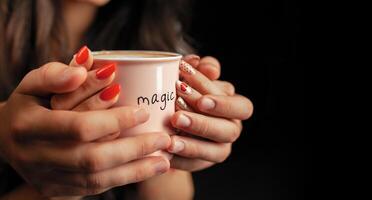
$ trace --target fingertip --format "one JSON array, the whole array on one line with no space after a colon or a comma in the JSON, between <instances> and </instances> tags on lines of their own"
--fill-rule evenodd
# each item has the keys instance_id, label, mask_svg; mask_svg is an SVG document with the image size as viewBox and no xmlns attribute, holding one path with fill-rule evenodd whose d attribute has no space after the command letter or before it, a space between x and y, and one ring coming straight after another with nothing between
<instances>
[{"instance_id":1,"label":"fingertip","mask_svg":"<svg viewBox=\"0 0 372 200\"><path fill-rule=\"evenodd\" d=\"M235 88L233 84L229 83L228 82L225 86L225 90L227 94L227 95L232 96L235 94Z\"/></svg>"},{"instance_id":2,"label":"fingertip","mask_svg":"<svg viewBox=\"0 0 372 200\"><path fill-rule=\"evenodd\" d=\"M166 133L161 132L157 134L158 136L157 140L162 142L163 145L164 143L164 147L169 147L171 145L172 141L170 135Z\"/></svg>"},{"instance_id":3,"label":"fingertip","mask_svg":"<svg viewBox=\"0 0 372 200\"><path fill-rule=\"evenodd\" d=\"M70 90L74 90L78 88L82 83L84 83L87 77L87 70L83 67L75 67L77 68L72 68L68 69L70 74L68 79L66 82L67 85L65 86Z\"/></svg>"},{"instance_id":4,"label":"fingertip","mask_svg":"<svg viewBox=\"0 0 372 200\"><path fill-rule=\"evenodd\" d=\"M50 101L50 107L54 110L61 110L63 109L59 106L61 105L59 102L59 98L55 95L53 95Z\"/></svg>"},{"instance_id":5,"label":"fingertip","mask_svg":"<svg viewBox=\"0 0 372 200\"><path fill-rule=\"evenodd\" d=\"M242 120L246 120L252 117L254 111L254 107L252 101L250 99L246 98L246 106L248 111L246 113L242 118Z\"/></svg>"},{"instance_id":6,"label":"fingertip","mask_svg":"<svg viewBox=\"0 0 372 200\"><path fill-rule=\"evenodd\" d=\"M199 56L195 54L189 54L185 56L182 58L185 60L200 60L200 56Z\"/></svg>"},{"instance_id":7,"label":"fingertip","mask_svg":"<svg viewBox=\"0 0 372 200\"><path fill-rule=\"evenodd\" d=\"M112 103L113 104L117 103L117 102L119 99L121 91L119 91L116 97L113 98Z\"/></svg>"},{"instance_id":8,"label":"fingertip","mask_svg":"<svg viewBox=\"0 0 372 200\"><path fill-rule=\"evenodd\" d=\"M74 68L66 66L65 68L60 70L56 70L48 75L51 83L50 84L50 89L54 91L54 93L63 93L70 92L78 88L85 81L87 77L87 73L86 69L82 67L76 68Z\"/></svg>"},{"instance_id":9,"label":"fingertip","mask_svg":"<svg viewBox=\"0 0 372 200\"><path fill-rule=\"evenodd\" d=\"M220 76L220 71L219 69L215 67L211 67L210 64L200 64L199 68L198 69L199 71L210 79L213 80L217 80Z\"/></svg>"},{"instance_id":10,"label":"fingertip","mask_svg":"<svg viewBox=\"0 0 372 200\"><path fill-rule=\"evenodd\" d=\"M162 174L166 172L170 169L170 161L166 158L163 156L156 156L155 163L153 166L154 166L155 172L158 175Z\"/></svg>"},{"instance_id":11,"label":"fingertip","mask_svg":"<svg viewBox=\"0 0 372 200\"><path fill-rule=\"evenodd\" d=\"M197 68L200 62L200 57L198 55L192 54L190 54L185 56L184 55L183 60L184 60L190 64L195 68Z\"/></svg>"},{"instance_id":12,"label":"fingertip","mask_svg":"<svg viewBox=\"0 0 372 200\"><path fill-rule=\"evenodd\" d=\"M87 70L90 70L92 68L94 61L93 55L91 50L89 48L88 50L89 54L88 59L84 66Z\"/></svg>"},{"instance_id":13,"label":"fingertip","mask_svg":"<svg viewBox=\"0 0 372 200\"><path fill-rule=\"evenodd\" d=\"M171 117L170 121L173 127L177 128L177 121L180 116L181 114L182 116L182 110L175 112L173 116Z\"/></svg>"},{"instance_id":14,"label":"fingertip","mask_svg":"<svg viewBox=\"0 0 372 200\"><path fill-rule=\"evenodd\" d=\"M184 150L185 146L185 142L184 141L179 138L181 137L176 136L172 136L172 142L168 149L167 148L168 152L173 153L178 153Z\"/></svg>"},{"instance_id":15,"label":"fingertip","mask_svg":"<svg viewBox=\"0 0 372 200\"><path fill-rule=\"evenodd\" d=\"M221 73L219 69L215 68L211 68L210 77L211 80L216 80L220 77Z\"/></svg>"},{"instance_id":16,"label":"fingertip","mask_svg":"<svg viewBox=\"0 0 372 200\"><path fill-rule=\"evenodd\" d=\"M206 56L202 58L200 62L202 64L206 64L206 63L214 65L216 68L220 68L221 65L219 61L215 58L211 56Z\"/></svg>"}]
</instances>

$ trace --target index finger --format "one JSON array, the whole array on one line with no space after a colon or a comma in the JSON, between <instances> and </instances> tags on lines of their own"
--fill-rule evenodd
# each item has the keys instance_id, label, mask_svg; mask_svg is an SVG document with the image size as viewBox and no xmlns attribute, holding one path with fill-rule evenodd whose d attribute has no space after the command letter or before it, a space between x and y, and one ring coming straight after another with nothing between
<instances>
[{"instance_id":1,"label":"index finger","mask_svg":"<svg viewBox=\"0 0 372 200\"><path fill-rule=\"evenodd\" d=\"M35 111L34 110L32 119L27 116L25 116L14 125L13 130L17 139L26 140L29 138L47 139L57 139L79 141L92 141L114 133L122 131L142 123L148 120L149 116L146 110L135 107L118 107L106 110L82 112L55 110L49 110L45 108Z\"/></svg>"},{"instance_id":2,"label":"index finger","mask_svg":"<svg viewBox=\"0 0 372 200\"><path fill-rule=\"evenodd\" d=\"M181 76L183 77L186 82L201 93L202 94L208 94L223 95L226 93L223 91L219 88L207 77L202 73L200 71L196 70L188 63L182 60L181 59L180 66Z\"/></svg>"}]
</instances>

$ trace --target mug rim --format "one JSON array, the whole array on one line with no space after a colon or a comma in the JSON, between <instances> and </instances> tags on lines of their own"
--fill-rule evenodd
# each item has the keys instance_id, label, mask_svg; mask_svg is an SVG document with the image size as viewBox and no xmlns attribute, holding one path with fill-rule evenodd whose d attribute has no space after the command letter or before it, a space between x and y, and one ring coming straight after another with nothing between
<instances>
[{"instance_id":1,"label":"mug rim","mask_svg":"<svg viewBox=\"0 0 372 200\"><path fill-rule=\"evenodd\" d=\"M104 60L117 61L174 61L178 60L182 58L182 55L177 53L164 51L160 51L142 50L103 50L101 51L93 51L92 53L94 61L95 60L99 60L106 61ZM94 57L95 55L104 54L111 54L113 53L134 53L161 54L165 56L163 57L132 57L106 58L100 58Z\"/></svg>"}]
</instances>

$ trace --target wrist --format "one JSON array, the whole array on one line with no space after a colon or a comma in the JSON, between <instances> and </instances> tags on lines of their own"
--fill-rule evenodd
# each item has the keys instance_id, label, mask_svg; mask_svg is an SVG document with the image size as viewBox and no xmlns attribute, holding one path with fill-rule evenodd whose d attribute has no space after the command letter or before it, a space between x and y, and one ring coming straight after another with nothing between
<instances>
[{"instance_id":1,"label":"wrist","mask_svg":"<svg viewBox=\"0 0 372 200\"><path fill-rule=\"evenodd\" d=\"M0 152L0 168L5 162L5 161L3 157L1 150ZM1 114L3 106L5 105L5 100L4 102L0 102L0 120L2 120L1 115L2 117L2 112ZM0 128L0 130L0 136L2 133Z\"/></svg>"},{"instance_id":2,"label":"wrist","mask_svg":"<svg viewBox=\"0 0 372 200\"><path fill-rule=\"evenodd\" d=\"M170 171L164 174L157 176L151 178L137 184L138 195L140 200L163 199L167 200L169 199L173 199L188 200L193 199L194 193L194 187L192 178L191 173L184 171L172 169Z\"/></svg>"}]
</instances>

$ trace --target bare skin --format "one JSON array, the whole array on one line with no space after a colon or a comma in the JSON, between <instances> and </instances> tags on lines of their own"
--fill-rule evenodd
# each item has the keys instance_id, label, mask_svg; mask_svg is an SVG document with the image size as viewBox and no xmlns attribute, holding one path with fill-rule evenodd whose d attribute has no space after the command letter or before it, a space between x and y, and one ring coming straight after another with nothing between
<instances>
[{"instance_id":1,"label":"bare skin","mask_svg":"<svg viewBox=\"0 0 372 200\"><path fill-rule=\"evenodd\" d=\"M183 59L192 65L197 71L195 75L181 74L193 89L192 95L178 94L190 105L188 109L177 108L177 112L172 119L172 125L192 135L207 138L208 142L184 135L172 136L169 142L168 151L174 154L173 158L169 164L173 169L158 177L154 171L150 170L134 182L138 182L139 198L144 199L193 199L193 184L190 172L204 169L225 160L231 152L231 145L239 136L242 128L240 120L249 118L253 109L251 102L243 96L235 95L234 86L227 82L218 81L221 66L215 58L207 57L200 59L194 59L187 57ZM76 84L76 88L57 92L49 91L57 94L52 97L52 107L67 111L86 112L108 108L116 102L117 98L105 102L97 100L97 94L78 104L73 102L81 102L81 96L90 96L79 91L82 85L90 81L90 91L99 92L112 82L115 74L101 82L94 81L94 72L91 68L93 58L90 54L88 61L82 65L78 65L73 57L69 67L84 67L86 71L84 75L80 74L76 81L84 81ZM72 49L78 49L83 35L94 19L98 6L104 5L110 0L69 0L63 2L63 13L67 25L66 30L69 37L69 44ZM15 199L26 196L32 199L42 199L38 192L28 185L24 185L0 199ZM99 180L99 186L106 186L100 190L94 190L93 193L99 193L116 184L126 184L119 181L115 183ZM181 115L187 115L193 123L188 127L180 127L178 121ZM207 97L212 99L216 104L215 108L206 110L202 101ZM105 169L108 164L103 159L96 165L101 169ZM0 110L10 111L8 103L0 103ZM176 149L175 145L178 140L184 143L183 149ZM103 136L107 139L102 141L109 142L117 137L112 135ZM60 197L52 199L80 199L80 197ZM145 139L151 140L152 135L145 138L139 138L137 142L144 142ZM219 124L222 129L213 129L212 124ZM84 192L77 190L76 194L82 197ZM148 149L148 153L157 150L156 148ZM41 91L34 91L37 95ZM148 158L145 162L151 162ZM165 141L169 139L164 136Z\"/></svg>"}]
</instances>

